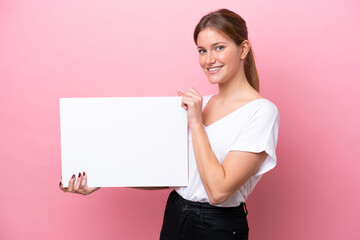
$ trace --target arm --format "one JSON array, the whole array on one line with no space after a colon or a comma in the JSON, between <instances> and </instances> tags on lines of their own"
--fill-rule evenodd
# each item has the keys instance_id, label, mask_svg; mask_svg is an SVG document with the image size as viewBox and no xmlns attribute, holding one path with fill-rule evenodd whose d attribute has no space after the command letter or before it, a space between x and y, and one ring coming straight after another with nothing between
<instances>
[{"instance_id":1,"label":"arm","mask_svg":"<svg viewBox=\"0 0 360 240\"><path fill-rule=\"evenodd\" d=\"M219 163L211 148L209 141L203 126L204 125L194 124L190 126L192 135L194 152L199 174L208 196L211 204L216 205L225 201L238 189L252 176L256 173L257 170L267 157L267 152L255 153L236 151L230 151L222 164Z\"/></svg>"}]
</instances>

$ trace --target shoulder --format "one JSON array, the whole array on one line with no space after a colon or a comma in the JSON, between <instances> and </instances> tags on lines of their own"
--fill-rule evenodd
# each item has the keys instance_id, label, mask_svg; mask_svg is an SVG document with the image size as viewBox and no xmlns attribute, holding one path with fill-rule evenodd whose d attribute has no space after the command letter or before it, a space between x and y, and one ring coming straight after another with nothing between
<instances>
[{"instance_id":1,"label":"shoulder","mask_svg":"<svg viewBox=\"0 0 360 240\"><path fill-rule=\"evenodd\" d=\"M252 100L249 104L249 118L251 119L258 118L267 119L271 119L278 118L279 112L277 106L271 101L265 98L257 98L259 99Z\"/></svg>"},{"instance_id":2,"label":"shoulder","mask_svg":"<svg viewBox=\"0 0 360 240\"><path fill-rule=\"evenodd\" d=\"M260 98L253 101L257 101L257 105L255 106L259 109L263 109L268 111L273 111L278 112L278 109L276 105L271 101L265 98Z\"/></svg>"}]
</instances>

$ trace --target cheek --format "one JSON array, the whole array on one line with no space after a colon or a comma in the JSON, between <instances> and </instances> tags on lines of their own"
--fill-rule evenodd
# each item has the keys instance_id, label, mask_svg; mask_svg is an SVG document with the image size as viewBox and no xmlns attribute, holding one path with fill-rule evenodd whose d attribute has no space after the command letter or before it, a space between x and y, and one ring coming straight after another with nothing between
<instances>
[{"instance_id":1,"label":"cheek","mask_svg":"<svg viewBox=\"0 0 360 240\"><path fill-rule=\"evenodd\" d=\"M222 52L220 53L218 53L217 57L218 61L225 63L227 60L227 54L226 54Z\"/></svg>"},{"instance_id":2,"label":"cheek","mask_svg":"<svg viewBox=\"0 0 360 240\"><path fill-rule=\"evenodd\" d=\"M199 56L199 63L202 68L205 67L206 61L206 60L203 56Z\"/></svg>"},{"instance_id":3,"label":"cheek","mask_svg":"<svg viewBox=\"0 0 360 240\"><path fill-rule=\"evenodd\" d=\"M233 59L233 54L232 54L228 52L222 52L218 54L217 58L219 62L224 64L229 65L233 64L234 58Z\"/></svg>"},{"instance_id":4,"label":"cheek","mask_svg":"<svg viewBox=\"0 0 360 240\"><path fill-rule=\"evenodd\" d=\"M223 62L224 63L225 63L230 66L234 66L235 67L239 65L240 61L240 56L237 54L231 53L233 54L223 54L219 60Z\"/></svg>"},{"instance_id":5,"label":"cheek","mask_svg":"<svg viewBox=\"0 0 360 240\"><path fill-rule=\"evenodd\" d=\"M235 54L234 54L230 51L226 51L228 52L222 52L218 54L218 60L224 63L232 63L235 59Z\"/></svg>"}]
</instances>

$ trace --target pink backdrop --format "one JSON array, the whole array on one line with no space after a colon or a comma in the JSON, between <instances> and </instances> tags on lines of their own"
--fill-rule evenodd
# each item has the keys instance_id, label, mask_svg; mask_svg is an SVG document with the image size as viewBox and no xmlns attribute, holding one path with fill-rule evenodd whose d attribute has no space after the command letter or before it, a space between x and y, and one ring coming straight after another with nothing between
<instances>
[{"instance_id":1,"label":"pink backdrop","mask_svg":"<svg viewBox=\"0 0 360 240\"><path fill-rule=\"evenodd\" d=\"M175 96L177 90L187 90L191 85L204 95L216 92L216 87L209 85L198 64L197 53L192 37L192 31L200 17L209 11L224 7L237 11L247 21L261 79L261 93L278 106L281 118L278 146L278 166L264 176L248 200L250 239L300 240L305 239L360 239L358 178L360 174L360 162L356 154L360 136L359 126L360 54L359 1L343 0L293 1L283 0L227 1L199 0L165 1L92 1L2 0L0 6L0 239L158 239L165 203L169 191L144 191L122 188L102 189L90 196L64 194L58 188L61 172L59 114L59 97Z\"/></svg>"}]
</instances>

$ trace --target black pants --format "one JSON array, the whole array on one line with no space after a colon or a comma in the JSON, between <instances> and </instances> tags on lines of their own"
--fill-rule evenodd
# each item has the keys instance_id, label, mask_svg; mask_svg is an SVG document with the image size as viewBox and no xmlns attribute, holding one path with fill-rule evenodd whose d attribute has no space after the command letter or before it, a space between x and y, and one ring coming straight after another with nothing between
<instances>
[{"instance_id":1,"label":"black pants","mask_svg":"<svg viewBox=\"0 0 360 240\"><path fill-rule=\"evenodd\" d=\"M249 231L247 219L247 212L245 203L243 203L238 207L232 207L226 208L213 206L207 203L201 203L184 200L175 190L170 193L166 206L160 240L231 240L247 240Z\"/></svg>"}]
</instances>

